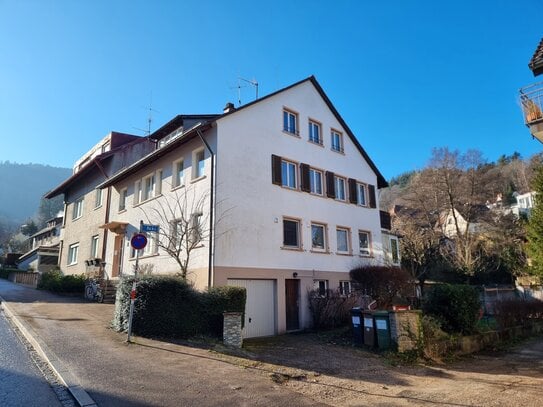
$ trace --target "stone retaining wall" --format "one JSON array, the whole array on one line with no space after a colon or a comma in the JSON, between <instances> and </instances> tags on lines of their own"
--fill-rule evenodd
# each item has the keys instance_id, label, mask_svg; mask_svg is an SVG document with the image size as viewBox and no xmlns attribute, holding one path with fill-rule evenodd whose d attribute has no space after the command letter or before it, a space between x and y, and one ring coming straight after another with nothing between
<instances>
[{"instance_id":1,"label":"stone retaining wall","mask_svg":"<svg viewBox=\"0 0 543 407\"><path fill-rule=\"evenodd\" d=\"M421 311L397 311L389 312L390 326L390 332L392 341L397 351L402 352L408 351L416 349L422 338L421 315Z\"/></svg>"},{"instance_id":2,"label":"stone retaining wall","mask_svg":"<svg viewBox=\"0 0 543 407\"><path fill-rule=\"evenodd\" d=\"M223 315L224 319L223 332L223 343L227 346L238 348L242 348L242 313L238 312L224 312Z\"/></svg>"}]
</instances>

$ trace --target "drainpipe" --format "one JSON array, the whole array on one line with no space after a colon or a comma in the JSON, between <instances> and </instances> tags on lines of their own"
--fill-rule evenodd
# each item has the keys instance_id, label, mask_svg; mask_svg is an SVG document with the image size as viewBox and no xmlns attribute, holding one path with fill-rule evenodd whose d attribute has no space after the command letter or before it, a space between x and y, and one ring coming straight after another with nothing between
<instances>
[{"instance_id":1,"label":"drainpipe","mask_svg":"<svg viewBox=\"0 0 543 407\"><path fill-rule=\"evenodd\" d=\"M214 182L215 178L214 176L215 172L215 155L213 151L210 146L204 138L200 130L197 130L197 134L206 147L210 154L211 158L211 171L210 182L211 186L210 191L210 209L209 237L209 244L208 267L208 288L212 286L213 281L214 261L213 242L214 220L214 198L215 186Z\"/></svg>"}]
</instances>

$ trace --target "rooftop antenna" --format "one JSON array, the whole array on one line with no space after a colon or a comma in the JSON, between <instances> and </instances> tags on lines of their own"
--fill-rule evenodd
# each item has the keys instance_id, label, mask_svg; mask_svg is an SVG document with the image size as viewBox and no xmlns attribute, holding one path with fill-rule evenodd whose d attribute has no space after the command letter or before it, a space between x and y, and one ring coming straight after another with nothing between
<instances>
[{"instance_id":1,"label":"rooftop antenna","mask_svg":"<svg viewBox=\"0 0 543 407\"><path fill-rule=\"evenodd\" d=\"M238 105L242 105L241 96L241 88L243 88L248 87L241 84L241 81L248 83L253 86L255 87L255 100L258 99L258 82L255 80L249 80L239 77L238 78L238 82L237 86L229 88L232 89L237 89L238 95Z\"/></svg>"},{"instance_id":2,"label":"rooftop antenna","mask_svg":"<svg viewBox=\"0 0 543 407\"><path fill-rule=\"evenodd\" d=\"M153 119L153 115L152 117L153 112L160 113L160 112L152 108L152 94L151 92L149 107L141 107L143 108L147 110L148 110L147 127L147 129L137 128L139 127L132 127L135 129L139 131L144 132L148 137L151 133L151 126Z\"/></svg>"},{"instance_id":3,"label":"rooftop antenna","mask_svg":"<svg viewBox=\"0 0 543 407\"><path fill-rule=\"evenodd\" d=\"M258 98L258 82L254 79L250 80L239 77L238 76L238 81L240 80L246 82L255 87L255 100L259 99Z\"/></svg>"}]
</instances>

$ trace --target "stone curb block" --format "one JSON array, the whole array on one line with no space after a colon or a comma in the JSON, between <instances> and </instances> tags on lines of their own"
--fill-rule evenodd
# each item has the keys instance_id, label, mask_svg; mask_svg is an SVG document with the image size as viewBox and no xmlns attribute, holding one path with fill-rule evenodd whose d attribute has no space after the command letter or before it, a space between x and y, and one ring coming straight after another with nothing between
<instances>
[{"instance_id":1,"label":"stone curb block","mask_svg":"<svg viewBox=\"0 0 543 407\"><path fill-rule=\"evenodd\" d=\"M4 299L0 295L0 306L4 311L7 317L11 319L21 332L40 356L48 363L51 368L68 389L77 402L82 407L98 407L96 403L83 388L73 374L68 369L67 370L56 356L36 333L32 333L33 329L23 321L16 317L14 313L6 303Z\"/></svg>"}]
</instances>

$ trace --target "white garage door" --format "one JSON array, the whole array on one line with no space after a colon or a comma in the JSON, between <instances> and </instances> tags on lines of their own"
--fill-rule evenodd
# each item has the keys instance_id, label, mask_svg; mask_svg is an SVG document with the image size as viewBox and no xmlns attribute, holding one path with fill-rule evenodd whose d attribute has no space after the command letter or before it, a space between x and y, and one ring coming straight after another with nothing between
<instances>
[{"instance_id":1,"label":"white garage door","mask_svg":"<svg viewBox=\"0 0 543 407\"><path fill-rule=\"evenodd\" d=\"M243 330L243 338L249 338L263 336L270 336L276 334L275 299L275 280L261 280L239 279L228 279L228 285L242 287L246 288L247 296L245 318L245 322Z\"/></svg>"}]
</instances>

